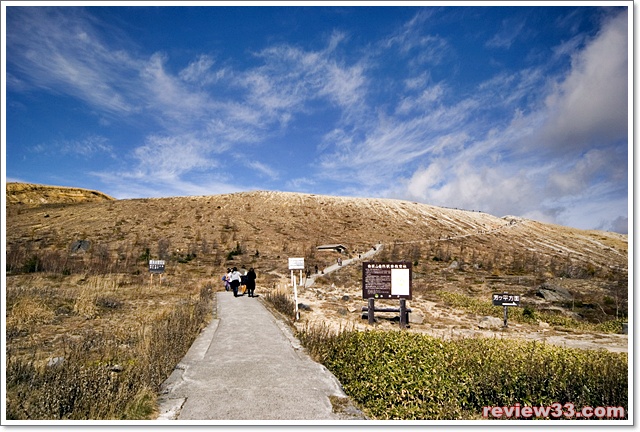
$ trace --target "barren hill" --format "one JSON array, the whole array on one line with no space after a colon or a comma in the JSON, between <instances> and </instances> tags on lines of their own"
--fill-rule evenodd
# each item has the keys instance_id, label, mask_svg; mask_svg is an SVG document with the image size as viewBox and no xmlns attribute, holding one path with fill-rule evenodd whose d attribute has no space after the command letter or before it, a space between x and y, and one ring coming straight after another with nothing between
<instances>
[{"instance_id":1,"label":"barren hill","mask_svg":"<svg viewBox=\"0 0 640 432\"><path fill-rule=\"evenodd\" d=\"M9 182L6 186L6 192L7 204L26 204L33 205L63 203L96 202L115 200L115 199L101 192L79 188L33 184L13 182Z\"/></svg>"},{"instance_id":2,"label":"barren hill","mask_svg":"<svg viewBox=\"0 0 640 432\"><path fill-rule=\"evenodd\" d=\"M330 243L345 244L350 254L365 251L378 242L408 249L415 255L429 250L437 258L455 258L469 262L491 259L496 264L519 264L513 260L536 261L539 268L569 260L577 267L589 267L589 271L605 273L612 268L627 269L627 236L609 232L581 230L508 216L502 218L480 212L445 208L398 200L337 197L295 193L257 191L212 196L111 200L99 193L100 201L69 205L44 205L30 209L8 207L8 245L32 240L45 244L56 242L57 248L77 240L88 240L106 246L112 252L125 245L149 247L154 255L179 251L201 253L204 245L205 255L225 255L239 245L242 251L249 255L257 252L262 259L312 254L318 245ZM81 190L70 189L68 197ZM280 268L286 270L286 258Z\"/></svg>"},{"instance_id":3,"label":"barren hill","mask_svg":"<svg viewBox=\"0 0 640 432\"><path fill-rule=\"evenodd\" d=\"M288 257L304 257L309 269L329 267L339 257L355 259L378 243L384 246L373 260L413 262L414 298L411 303L432 327L435 321L459 328L473 326L476 318L433 309L443 299L435 294L445 291L480 299L490 299L491 292L509 291L523 296L523 301L540 310L554 311L598 323L626 312L628 257L627 236L609 232L580 230L511 216L499 217L480 212L446 208L399 200L338 197L296 193L256 191L222 195L61 203L34 206L14 205L15 200L7 200L7 270L18 271L35 255L41 269L82 266L89 271L129 272L146 273L146 258L167 259L167 277L179 277L186 272L219 282L219 277L228 266L255 267L258 273L258 292L286 286L288 279ZM352 265L332 274L319 277L315 285L300 293L302 301L309 303L315 310L308 314L322 320L329 316L359 322L360 266ZM342 244L348 249L345 253L317 251L316 247L325 244ZM540 297L541 285L565 294L564 298Z\"/></svg>"}]
</instances>

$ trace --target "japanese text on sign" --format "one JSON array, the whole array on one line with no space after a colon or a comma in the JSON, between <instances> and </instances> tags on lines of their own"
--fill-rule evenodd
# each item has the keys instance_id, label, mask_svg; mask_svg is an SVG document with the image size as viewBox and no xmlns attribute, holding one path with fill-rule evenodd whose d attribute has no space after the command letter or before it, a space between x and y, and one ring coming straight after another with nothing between
<instances>
[{"instance_id":1,"label":"japanese text on sign","mask_svg":"<svg viewBox=\"0 0 640 432\"><path fill-rule=\"evenodd\" d=\"M411 264L406 262L390 263L364 262L363 265L363 298L388 299L402 298L407 299L411 299Z\"/></svg>"},{"instance_id":2,"label":"japanese text on sign","mask_svg":"<svg viewBox=\"0 0 640 432\"><path fill-rule=\"evenodd\" d=\"M149 269L150 273L157 274L159 274L164 273L165 269L165 261L163 260L149 260Z\"/></svg>"},{"instance_id":3,"label":"japanese text on sign","mask_svg":"<svg viewBox=\"0 0 640 432\"><path fill-rule=\"evenodd\" d=\"M304 258L289 258L288 261L290 270L302 270L305 268L304 263Z\"/></svg>"},{"instance_id":4,"label":"japanese text on sign","mask_svg":"<svg viewBox=\"0 0 640 432\"><path fill-rule=\"evenodd\" d=\"M492 301L494 306L519 306L520 300L520 296L511 294L504 293L502 294L493 294Z\"/></svg>"}]
</instances>

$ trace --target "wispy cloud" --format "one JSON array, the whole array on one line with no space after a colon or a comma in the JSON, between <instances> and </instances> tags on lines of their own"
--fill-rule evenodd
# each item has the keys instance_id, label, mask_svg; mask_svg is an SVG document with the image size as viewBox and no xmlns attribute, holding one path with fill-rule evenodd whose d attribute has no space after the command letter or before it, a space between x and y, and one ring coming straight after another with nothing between
<instances>
[{"instance_id":1,"label":"wispy cloud","mask_svg":"<svg viewBox=\"0 0 640 432\"><path fill-rule=\"evenodd\" d=\"M471 90L457 92L458 81L437 68L460 59L453 40L431 30L442 8L422 8L396 30L355 50L346 49L354 35L335 29L312 48L295 42L266 44L248 54L248 62L230 62L209 52L196 52L178 60L171 58L171 51L146 52L83 8L9 8L7 54L13 73L7 74L7 85L14 93L42 89L81 100L105 131L122 123L140 127L142 137L125 152L118 151L118 169L92 173L110 186L110 194L122 197L219 193L242 189L234 183L233 170L221 160L243 154L242 164L267 183L286 177L276 158L256 156L272 142L295 135L289 146L304 155L307 171L281 183L286 187L304 191L319 187L336 188L324 192L408 198L433 204L483 210L496 214L513 213L561 223L571 212L571 204L590 196L623 195L620 177L626 175L627 154L623 144L627 139L627 12L603 20L600 32L590 38L581 33L557 45L545 62L529 63L519 70L497 67ZM36 149L86 157L115 154L114 144L99 133L83 137L51 140ZM505 19L500 29L485 41L492 51L507 50L527 36L526 19ZM592 218L615 219L596 208Z\"/></svg>"},{"instance_id":2,"label":"wispy cloud","mask_svg":"<svg viewBox=\"0 0 640 432\"><path fill-rule=\"evenodd\" d=\"M494 35L491 39L486 42L486 47L496 48L509 49L517 38L521 35L526 23L526 19L522 18L511 18L503 20L500 31Z\"/></svg>"}]
</instances>

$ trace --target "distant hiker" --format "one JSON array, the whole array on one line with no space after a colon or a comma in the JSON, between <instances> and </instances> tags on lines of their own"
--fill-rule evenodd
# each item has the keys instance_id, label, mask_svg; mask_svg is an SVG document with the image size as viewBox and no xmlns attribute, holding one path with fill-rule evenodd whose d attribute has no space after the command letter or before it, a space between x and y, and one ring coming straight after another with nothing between
<instances>
[{"instance_id":1,"label":"distant hiker","mask_svg":"<svg viewBox=\"0 0 640 432\"><path fill-rule=\"evenodd\" d=\"M317 275L319 271L318 266L316 263L315 268L315 272Z\"/></svg>"},{"instance_id":2,"label":"distant hiker","mask_svg":"<svg viewBox=\"0 0 640 432\"><path fill-rule=\"evenodd\" d=\"M231 273L231 269L229 267L227 270L227 273L222 276L222 280L224 284L225 290L226 291L230 291L231 287L230 282Z\"/></svg>"},{"instance_id":3,"label":"distant hiker","mask_svg":"<svg viewBox=\"0 0 640 432\"><path fill-rule=\"evenodd\" d=\"M240 285L241 280L241 276L236 267L235 266L232 270L230 278L230 285L235 297L239 296L238 295L238 288Z\"/></svg>"},{"instance_id":4,"label":"distant hiker","mask_svg":"<svg viewBox=\"0 0 640 432\"><path fill-rule=\"evenodd\" d=\"M247 270L243 268L240 272L241 274L241 278L239 290L239 293L241 296L244 295L247 290Z\"/></svg>"},{"instance_id":5,"label":"distant hiker","mask_svg":"<svg viewBox=\"0 0 640 432\"><path fill-rule=\"evenodd\" d=\"M247 289L249 298L250 297L254 297L255 287L256 286L255 281L257 277L255 272L253 268L250 268L246 276L247 279L246 284Z\"/></svg>"}]
</instances>

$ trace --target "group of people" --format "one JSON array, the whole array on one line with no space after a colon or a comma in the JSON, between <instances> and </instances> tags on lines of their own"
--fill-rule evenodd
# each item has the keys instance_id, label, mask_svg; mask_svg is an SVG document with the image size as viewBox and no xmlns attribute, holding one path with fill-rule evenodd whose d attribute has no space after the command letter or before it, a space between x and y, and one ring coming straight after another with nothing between
<instances>
[{"instance_id":1,"label":"group of people","mask_svg":"<svg viewBox=\"0 0 640 432\"><path fill-rule=\"evenodd\" d=\"M246 291L249 297L255 297L255 281L257 277L253 267L243 274L239 272L237 268L227 268L227 273L222 277L223 283L224 281L226 291L233 291L235 297L244 295L244 289L242 294L238 294L241 286L246 287Z\"/></svg>"}]
</instances>

